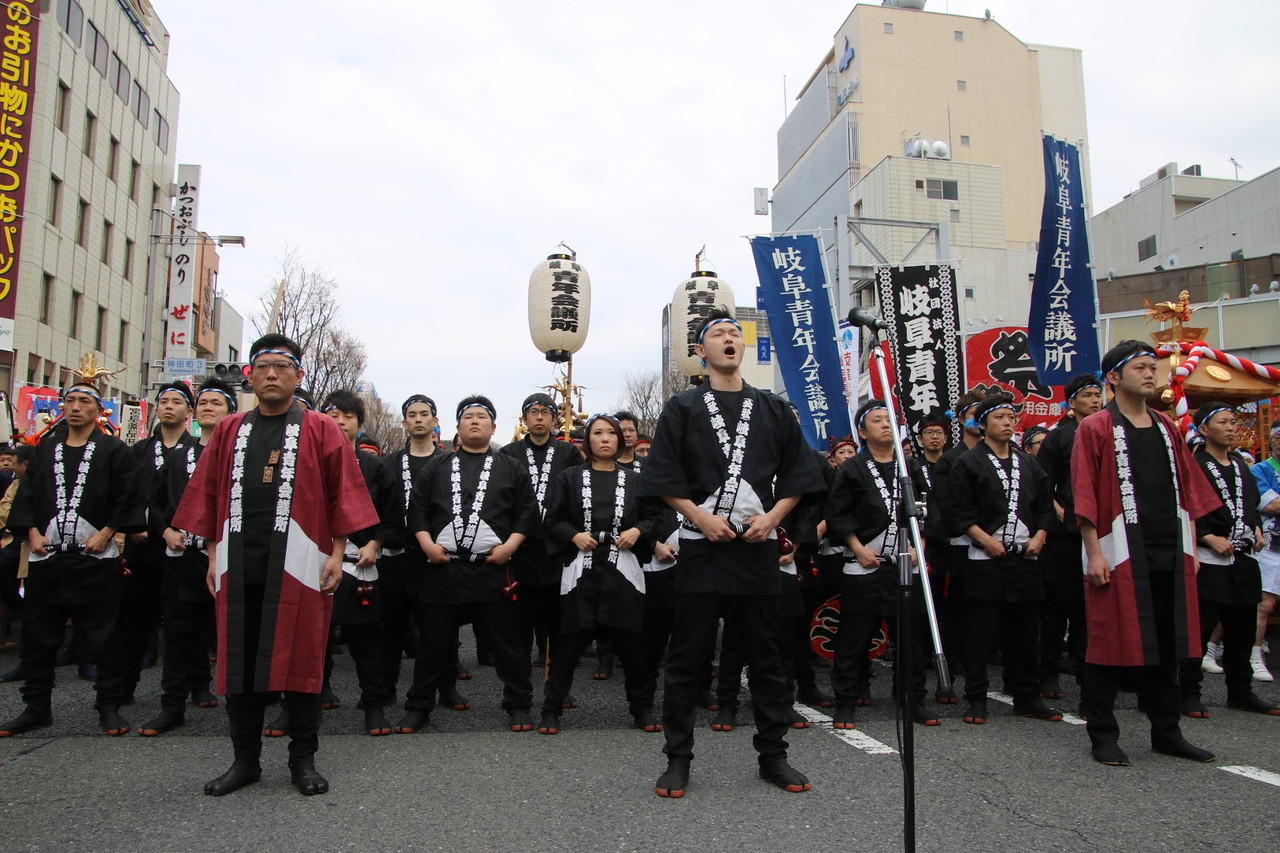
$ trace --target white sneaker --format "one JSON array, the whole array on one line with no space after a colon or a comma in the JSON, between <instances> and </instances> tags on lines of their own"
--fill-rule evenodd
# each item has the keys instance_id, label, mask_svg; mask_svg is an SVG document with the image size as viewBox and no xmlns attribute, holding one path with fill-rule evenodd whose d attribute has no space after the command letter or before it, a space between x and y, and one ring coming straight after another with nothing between
<instances>
[{"instance_id":1,"label":"white sneaker","mask_svg":"<svg viewBox=\"0 0 1280 853\"><path fill-rule=\"evenodd\" d=\"M1253 671L1253 680L1260 682L1270 682L1274 681L1274 676L1270 673L1262 659L1262 651L1260 646L1253 646L1250 661Z\"/></svg>"},{"instance_id":2,"label":"white sneaker","mask_svg":"<svg viewBox=\"0 0 1280 853\"><path fill-rule=\"evenodd\" d=\"M1270 653L1269 645L1268 641L1264 639L1261 645L1263 655L1269 655Z\"/></svg>"},{"instance_id":3,"label":"white sneaker","mask_svg":"<svg viewBox=\"0 0 1280 853\"><path fill-rule=\"evenodd\" d=\"M1214 659L1212 653L1207 651L1202 659L1201 666L1202 672L1212 674L1222 674L1224 670Z\"/></svg>"},{"instance_id":4,"label":"white sneaker","mask_svg":"<svg viewBox=\"0 0 1280 853\"><path fill-rule=\"evenodd\" d=\"M1206 643L1206 656L1211 656L1215 663L1220 664L1223 657L1224 647L1222 642L1210 642Z\"/></svg>"}]
</instances>

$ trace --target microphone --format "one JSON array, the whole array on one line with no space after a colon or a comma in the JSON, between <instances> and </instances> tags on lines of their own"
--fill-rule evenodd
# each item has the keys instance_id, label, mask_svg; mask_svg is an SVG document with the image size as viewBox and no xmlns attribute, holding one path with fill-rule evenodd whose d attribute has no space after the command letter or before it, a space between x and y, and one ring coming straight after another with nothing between
<instances>
[{"instance_id":1,"label":"microphone","mask_svg":"<svg viewBox=\"0 0 1280 853\"><path fill-rule=\"evenodd\" d=\"M847 318L849 323L854 326L858 326L870 329L881 330L885 330L889 327L885 321L870 314L860 308L853 308L849 313Z\"/></svg>"}]
</instances>

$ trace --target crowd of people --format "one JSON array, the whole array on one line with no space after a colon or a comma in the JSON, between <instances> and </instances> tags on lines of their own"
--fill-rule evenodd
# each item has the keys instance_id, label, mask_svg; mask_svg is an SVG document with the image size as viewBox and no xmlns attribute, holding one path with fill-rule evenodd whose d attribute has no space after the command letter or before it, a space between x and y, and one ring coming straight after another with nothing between
<instances>
[{"instance_id":1,"label":"crowd of people","mask_svg":"<svg viewBox=\"0 0 1280 853\"><path fill-rule=\"evenodd\" d=\"M557 434L557 402L539 392L521 403L522 438L496 448L497 407L482 394L458 402L451 450L437 440L442 415L432 397L415 393L401 404L406 446L384 456L363 438L364 404L354 392L335 391L317 405L301 392L305 354L284 335L264 335L250 349L255 408L237 412L237 395L219 379L160 387L153 434L130 447L100 427L102 399L90 381L65 388L62 420L39 444L0 454L0 468L16 468L0 509L7 526L0 563L8 619L21 615L19 666L0 679L21 682L22 711L0 726L0 738L50 727L55 667L71 621L71 648L84 650L102 729L111 736L134 730L120 710L131 703L160 631L160 714L135 728L151 738L183 726L188 705L226 707L234 761L203 790L221 796L260 779L263 736L288 736L290 778L303 795L329 790L315 765L322 710L339 702L331 689L334 644L339 635L354 663L367 735L413 734L427 727L437 706L467 711L457 636L469 623L503 687L501 705L510 731L559 734L580 659L595 642L601 679L621 663L627 713L637 730L663 734L667 764L654 786L659 797L683 797L690 781L697 707L710 708L716 732L736 727L742 672L746 667L760 777L791 793L810 789L810 780L789 763L786 732L809 724L794 704L830 709L835 729L853 729L872 699L870 658L882 624L923 651L929 643L923 584L929 585L950 670L964 677L961 696L941 683L928 701L926 654L914 654L896 703L915 725L939 726L945 706L961 704L964 724L988 723L989 664L997 659L1017 716L1061 721L1062 677L1076 678L1095 760L1127 765L1113 708L1119 688L1137 690L1155 751L1202 762L1215 757L1182 736L1180 717L1210 717L1200 692L1204 672L1225 674L1228 708L1275 716L1280 710L1254 692L1254 683L1272 680L1263 659L1267 618L1280 591L1280 427L1271 434L1271 457L1250 467L1236 450L1237 412L1214 402L1196 411L1194 453L1172 420L1151 408L1157 355L1149 345L1126 340L1105 355L1100 376L1076 376L1066 388L1066 412L1054 428L1018 431L1019 409L1005 392L973 391L919 423L904 478L899 474L889 401L869 400L855 414L856 435L833 441L827 454L808 448L791 404L742 381L743 330L727 312L715 312L703 323L696 346L707 380L668 399L649 439L628 412L593 414L572 434ZM814 611L839 601L827 694L820 685L809 631ZM916 566L914 608L898 619L898 558L906 553ZM924 506L922 555L902 530L906 488ZM948 449L953 419L961 438Z\"/></svg>"}]
</instances>

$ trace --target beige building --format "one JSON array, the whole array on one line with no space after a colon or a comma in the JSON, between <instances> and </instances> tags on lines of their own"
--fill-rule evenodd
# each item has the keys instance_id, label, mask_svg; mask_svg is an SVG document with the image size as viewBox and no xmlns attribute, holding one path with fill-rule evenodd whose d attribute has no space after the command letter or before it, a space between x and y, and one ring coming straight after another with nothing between
<instances>
[{"instance_id":1,"label":"beige building","mask_svg":"<svg viewBox=\"0 0 1280 853\"><path fill-rule=\"evenodd\" d=\"M107 383L108 396L139 393L142 382L141 365L163 355L160 339L165 301L163 269L148 288L152 235L168 229L152 209L168 209L173 178L179 95L166 74L169 34L146 0L51 0L39 23L30 120L31 136L25 164L25 209L23 213L12 351L0 353L3 387L11 391L23 384L64 385L83 354L92 351L107 369L120 371ZM152 331L143 350L148 314Z\"/></svg>"},{"instance_id":2,"label":"beige building","mask_svg":"<svg viewBox=\"0 0 1280 853\"><path fill-rule=\"evenodd\" d=\"M1024 43L995 21L908 8L858 4L835 33L833 44L797 97L794 108L778 132L779 179L772 196L773 232L820 230L838 285L838 312L869 301L870 266L875 263L957 261L962 316L975 321L1025 323L1044 193L1041 130L1081 144L1087 187L1088 157L1082 62L1080 50ZM890 220L914 224L890 227L856 220Z\"/></svg>"}]
</instances>

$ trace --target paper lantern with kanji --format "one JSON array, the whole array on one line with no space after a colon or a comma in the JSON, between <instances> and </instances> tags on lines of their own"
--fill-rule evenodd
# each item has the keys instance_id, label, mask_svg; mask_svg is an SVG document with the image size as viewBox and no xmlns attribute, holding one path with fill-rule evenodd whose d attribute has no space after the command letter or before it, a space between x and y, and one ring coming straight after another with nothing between
<instances>
[{"instance_id":1,"label":"paper lantern with kanji","mask_svg":"<svg viewBox=\"0 0 1280 853\"><path fill-rule=\"evenodd\" d=\"M565 362L584 345L588 331L591 303L590 280L588 273L575 259L575 255L557 253L551 255L534 269L530 277L528 292L528 314L530 335L535 346L544 353L548 361Z\"/></svg>"},{"instance_id":2,"label":"paper lantern with kanji","mask_svg":"<svg viewBox=\"0 0 1280 853\"><path fill-rule=\"evenodd\" d=\"M703 322L710 312L723 305L732 316L736 308L732 289L727 283L719 279L713 270L697 270L676 288L672 301L670 317L670 351L673 366L688 378L703 375L707 372L694 351L698 332Z\"/></svg>"}]
</instances>

